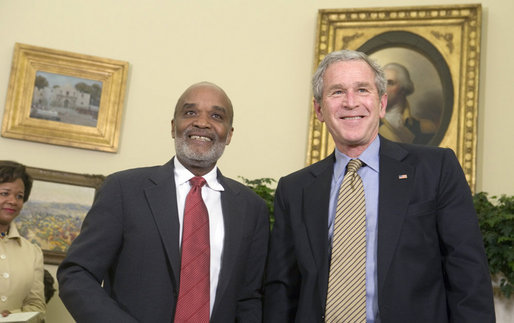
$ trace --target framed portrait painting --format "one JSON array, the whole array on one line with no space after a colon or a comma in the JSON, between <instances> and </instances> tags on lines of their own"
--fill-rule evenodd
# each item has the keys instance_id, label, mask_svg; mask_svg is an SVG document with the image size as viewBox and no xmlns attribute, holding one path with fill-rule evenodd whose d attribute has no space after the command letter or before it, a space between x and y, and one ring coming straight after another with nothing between
<instances>
[{"instance_id":1,"label":"framed portrait painting","mask_svg":"<svg viewBox=\"0 0 514 323\"><path fill-rule=\"evenodd\" d=\"M16 43L15 46L2 128L2 136L6 137L108 152L117 152L128 69L127 62Z\"/></svg>"},{"instance_id":2,"label":"framed portrait painting","mask_svg":"<svg viewBox=\"0 0 514 323\"><path fill-rule=\"evenodd\" d=\"M103 182L105 176L99 175L79 174L31 167L27 167L27 171L33 179L33 185L29 200L25 202L20 214L15 220L18 230L23 237L40 246L44 254L44 260L46 264L60 264L73 240L78 236L83 221L93 202L96 191Z\"/></svg>"},{"instance_id":3,"label":"framed portrait painting","mask_svg":"<svg viewBox=\"0 0 514 323\"><path fill-rule=\"evenodd\" d=\"M329 52L346 49L363 51L383 67L388 83L388 103L385 116L381 121L379 132L384 137L394 141L452 148L455 152L473 192L475 183L476 145L481 25L481 4L466 5L349 9L319 9L314 67L318 65ZM309 143L307 155L307 165L321 160L334 150L334 144L324 124L318 121L312 108L309 130Z\"/></svg>"}]
</instances>

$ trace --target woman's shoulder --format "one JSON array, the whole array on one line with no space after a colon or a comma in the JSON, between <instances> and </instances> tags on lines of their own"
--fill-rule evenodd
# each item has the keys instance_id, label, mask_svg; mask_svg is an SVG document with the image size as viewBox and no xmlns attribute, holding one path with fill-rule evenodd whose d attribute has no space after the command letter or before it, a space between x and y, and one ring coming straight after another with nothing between
<instances>
[{"instance_id":1,"label":"woman's shoulder","mask_svg":"<svg viewBox=\"0 0 514 323\"><path fill-rule=\"evenodd\" d=\"M30 241L24 237L20 235L14 222L13 221L10 225L10 231L9 236L13 239L17 239L22 250L23 251L29 252L33 252L35 254L42 254L42 250L40 246Z\"/></svg>"}]
</instances>

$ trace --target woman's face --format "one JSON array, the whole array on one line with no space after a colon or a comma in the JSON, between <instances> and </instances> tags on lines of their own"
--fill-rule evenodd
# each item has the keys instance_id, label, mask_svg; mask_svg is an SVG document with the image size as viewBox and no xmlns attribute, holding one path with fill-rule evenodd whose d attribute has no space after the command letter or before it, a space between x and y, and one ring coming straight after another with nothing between
<instances>
[{"instance_id":1,"label":"woman's face","mask_svg":"<svg viewBox=\"0 0 514 323\"><path fill-rule=\"evenodd\" d=\"M12 220L18 216L23 206L24 200L24 195L25 187L23 182L21 179L17 179L13 182L0 183L0 227L8 227Z\"/></svg>"}]
</instances>

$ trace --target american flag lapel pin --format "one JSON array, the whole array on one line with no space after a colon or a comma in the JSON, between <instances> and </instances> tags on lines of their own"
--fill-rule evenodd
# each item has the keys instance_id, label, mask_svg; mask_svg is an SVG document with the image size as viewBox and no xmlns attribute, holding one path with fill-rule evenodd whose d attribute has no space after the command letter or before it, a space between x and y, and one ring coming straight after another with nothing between
<instances>
[{"instance_id":1,"label":"american flag lapel pin","mask_svg":"<svg viewBox=\"0 0 514 323\"><path fill-rule=\"evenodd\" d=\"M398 179L402 180L403 179L407 179L407 177L408 179L407 174L400 174L398 177Z\"/></svg>"}]
</instances>

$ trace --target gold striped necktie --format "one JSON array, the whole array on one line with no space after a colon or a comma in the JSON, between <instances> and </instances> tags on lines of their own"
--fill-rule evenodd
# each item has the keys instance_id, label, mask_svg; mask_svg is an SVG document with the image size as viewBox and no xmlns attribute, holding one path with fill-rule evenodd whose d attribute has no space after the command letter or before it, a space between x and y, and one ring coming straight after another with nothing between
<instances>
[{"instance_id":1,"label":"gold striped necktie","mask_svg":"<svg viewBox=\"0 0 514 323\"><path fill-rule=\"evenodd\" d=\"M325 318L326 322L334 323L352 322L350 323L366 322L366 215L364 191L362 181L356 171L363 165L359 159L351 159L347 166L347 172L339 189L332 242L332 247Z\"/></svg>"}]
</instances>

